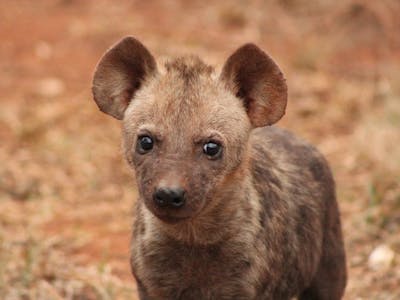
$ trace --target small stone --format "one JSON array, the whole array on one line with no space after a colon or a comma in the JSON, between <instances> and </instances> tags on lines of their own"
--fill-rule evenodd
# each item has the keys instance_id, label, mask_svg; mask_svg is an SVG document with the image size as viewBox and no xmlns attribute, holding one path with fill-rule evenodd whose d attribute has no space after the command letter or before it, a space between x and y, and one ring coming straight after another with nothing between
<instances>
[{"instance_id":1,"label":"small stone","mask_svg":"<svg viewBox=\"0 0 400 300\"><path fill-rule=\"evenodd\" d=\"M369 268L376 271L381 270L385 270L389 268L393 262L394 260L395 255L394 251L387 245L383 244L375 248L371 253L368 260L368 264Z\"/></svg>"}]
</instances>

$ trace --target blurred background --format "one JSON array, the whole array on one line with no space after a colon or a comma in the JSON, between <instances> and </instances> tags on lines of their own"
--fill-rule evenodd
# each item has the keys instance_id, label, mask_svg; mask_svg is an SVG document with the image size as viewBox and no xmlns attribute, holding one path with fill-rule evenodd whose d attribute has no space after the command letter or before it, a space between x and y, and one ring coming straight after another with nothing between
<instances>
[{"instance_id":1,"label":"blurred background","mask_svg":"<svg viewBox=\"0 0 400 300\"><path fill-rule=\"evenodd\" d=\"M368 1L357 0L185 1L79 1L75 0L39 1L0 1L0 299L135 299L136 288L129 269L129 244L133 205L136 195L133 178L121 155L119 122L99 112L91 97L91 76L96 63L107 48L125 35L132 35L140 39L158 59L194 52L213 65L220 66L228 55L243 43L254 42L267 51L278 63L286 75L290 93L287 114L279 124L316 144L329 160L335 175L348 257L349 280L345 299L400 299L400 2L396 0Z\"/></svg>"}]
</instances>

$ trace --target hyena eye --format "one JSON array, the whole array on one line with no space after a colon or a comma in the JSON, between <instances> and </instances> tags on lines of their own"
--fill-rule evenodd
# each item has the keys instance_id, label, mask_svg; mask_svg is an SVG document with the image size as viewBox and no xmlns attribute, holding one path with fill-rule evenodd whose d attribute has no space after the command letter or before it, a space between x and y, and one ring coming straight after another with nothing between
<instances>
[{"instance_id":1,"label":"hyena eye","mask_svg":"<svg viewBox=\"0 0 400 300\"><path fill-rule=\"evenodd\" d=\"M222 152L222 147L219 143L211 141L209 141L203 145L203 152L210 158L215 159L220 157Z\"/></svg>"},{"instance_id":2,"label":"hyena eye","mask_svg":"<svg viewBox=\"0 0 400 300\"><path fill-rule=\"evenodd\" d=\"M153 149L154 144L153 140L150 136L144 135L146 136L139 136L136 147L137 152L141 154L144 154L148 152Z\"/></svg>"}]
</instances>

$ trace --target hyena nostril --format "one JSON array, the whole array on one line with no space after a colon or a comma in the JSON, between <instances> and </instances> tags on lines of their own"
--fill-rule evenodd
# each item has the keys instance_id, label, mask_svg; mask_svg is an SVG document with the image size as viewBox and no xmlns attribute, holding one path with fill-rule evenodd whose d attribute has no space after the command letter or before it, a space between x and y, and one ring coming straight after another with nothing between
<instances>
[{"instance_id":1,"label":"hyena nostril","mask_svg":"<svg viewBox=\"0 0 400 300\"><path fill-rule=\"evenodd\" d=\"M178 208L182 207L185 203L185 192L183 189L179 188L159 188L154 192L153 197L153 199L155 203L158 207L169 207Z\"/></svg>"},{"instance_id":2,"label":"hyena nostril","mask_svg":"<svg viewBox=\"0 0 400 300\"><path fill-rule=\"evenodd\" d=\"M166 202L164 198L160 195L157 193L156 192L153 196L155 202L159 207L163 207L166 206Z\"/></svg>"},{"instance_id":3,"label":"hyena nostril","mask_svg":"<svg viewBox=\"0 0 400 300\"><path fill-rule=\"evenodd\" d=\"M183 206L184 204L184 197L183 197L177 196L179 197L174 197L171 203L171 205L178 208L179 207Z\"/></svg>"}]
</instances>

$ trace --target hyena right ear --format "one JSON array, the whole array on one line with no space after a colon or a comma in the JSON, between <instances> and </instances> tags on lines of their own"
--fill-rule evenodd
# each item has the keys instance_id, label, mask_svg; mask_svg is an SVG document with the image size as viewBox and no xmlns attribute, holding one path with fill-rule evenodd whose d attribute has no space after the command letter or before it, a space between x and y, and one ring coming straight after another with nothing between
<instances>
[{"instance_id":1,"label":"hyena right ear","mask_svg":"<svg viewBox=\"0 0 400 300\"><path fill-rule=\"evenodd\" d=\"M94 99L100 110L120 120L123 119L124 113L135 93L149 76L157 72L156 61L147 49L139 41L132 37L125 37L105 53L99 62L94 73L92 88Z\"/></svg>"}]
</instances>

